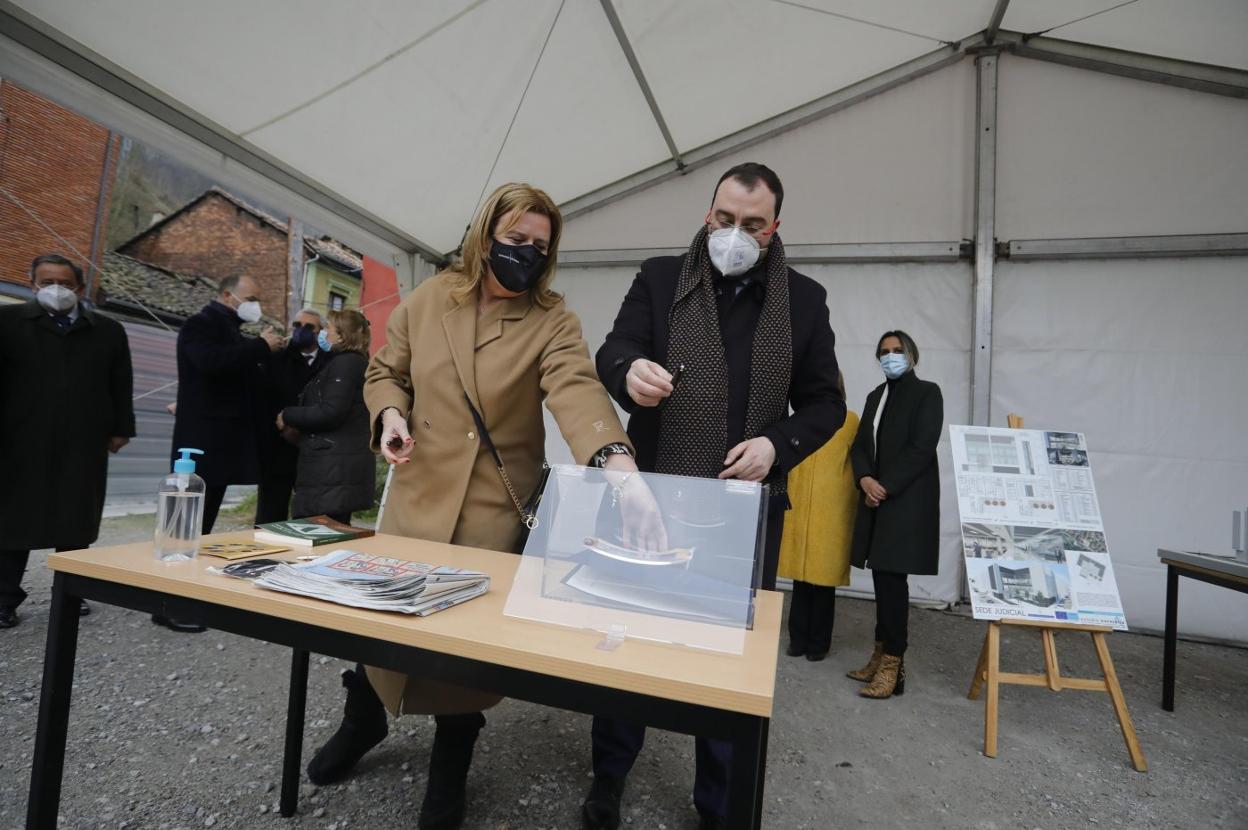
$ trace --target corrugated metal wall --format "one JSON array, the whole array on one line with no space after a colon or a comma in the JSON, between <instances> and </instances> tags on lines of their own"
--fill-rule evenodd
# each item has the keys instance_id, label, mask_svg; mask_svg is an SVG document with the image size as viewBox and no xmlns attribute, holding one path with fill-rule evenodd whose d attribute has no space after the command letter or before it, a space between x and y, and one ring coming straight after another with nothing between
<instances>
[{"instance_id":1,"label":"corrugated metal wall","mask_svg":"<svg viewBox=\"0 0 1248 830\"><path fill-rule=\"evenodd\" d=\"M133 365L136 425L137 436L118 454L110 458L108 479L107 502L110 506L149 502L154 506L155 495L160 478L168 472L174 418L165 407L176 400L176 385L148 395L153 390L176 381L176 334L154 324L145 324L115 316L127 332Z\"/></svg>"}]
</instances>

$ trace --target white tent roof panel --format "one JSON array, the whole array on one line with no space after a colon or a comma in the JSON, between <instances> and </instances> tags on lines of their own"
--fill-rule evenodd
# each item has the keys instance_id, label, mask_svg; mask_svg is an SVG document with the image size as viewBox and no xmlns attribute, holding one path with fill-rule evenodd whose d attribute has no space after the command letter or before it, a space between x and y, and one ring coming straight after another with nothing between
<instances>
[{"instance_id":1,"label":"white tent roof panel","mask_svg":"<svg viewBox=\"0 0 1248 830\"><path fill-rule=\"evenodd\" d=\"M679 150L687 151L941 47L939 40L895 32L781 3L761 3L750 0L687 0L678 4L619 3L620 14ZM964 35L978 28L972 22Z\"/></svg>"}]
</instances>

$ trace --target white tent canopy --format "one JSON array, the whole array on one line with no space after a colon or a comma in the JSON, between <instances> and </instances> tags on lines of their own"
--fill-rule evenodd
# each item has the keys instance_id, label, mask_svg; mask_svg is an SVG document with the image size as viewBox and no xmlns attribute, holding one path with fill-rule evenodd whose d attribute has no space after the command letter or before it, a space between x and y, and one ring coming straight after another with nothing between
<instances>
[{"instance_id":1,"label":"white tent canopy","mask_svg":"<svg viewBox=\"0 0 1248 830\"><path fill-rule=\"evenodd\" d=\"M366 3L155 0L19 0L8 13L139 89L176 108L229 142L277 160L298 177L353 205L430 253L453 249L483 190L510 179L538 182L560 202L569 202L658 165L699 160L699 150L902 65L919 73L963 55L1004 8L998 27L1031 33L1062 26L1054 35L1078 43L1141 51L1180 60L1248 69L1248 5L1239 0L1137 0L1106 12L1108 0L974 0L870 2L866 0L631 0L421 0L372 0Z\"/></svg>"},{"instance_id":2,"label":"white tent canopy","mask_svg":"<svg viewBox=\"0 0 1248 830\"><path fill-rule=\"evenodd\" d=\"M1248 502L1248 448L1241 436L1248 386L1227 375L1248 360L1248 259L1248 4L1241 0L748 0L367 0L363 3L158 0L0 0L0 73L181 158L376 255L413 263L409 281L456 244L482 194L504 180L531 180L560 200L568 217L560 281L596 349L642 257L687 246L722 168L749 158L773 165L788 185L781 232L796 267L825 284L853 408L878 379L869 352L879 331L901 325L924 349L922 372L945 389L946 421L1003 424L1006 412L1022 412L1030 426L1087 431L1118 577L1132 626L1160 628L1164 574L1155 561L1156 547L1226 550L1227 512ZM1225 591L1185 585L1179 626L1189 634L1248 640L1248 609ZM948 602L962 592L956 514L947 450L941 450L946 483L942 576L916 582L915 595ZM566 451L553 436L551 458Z\"/></svg>"}]
</instances>

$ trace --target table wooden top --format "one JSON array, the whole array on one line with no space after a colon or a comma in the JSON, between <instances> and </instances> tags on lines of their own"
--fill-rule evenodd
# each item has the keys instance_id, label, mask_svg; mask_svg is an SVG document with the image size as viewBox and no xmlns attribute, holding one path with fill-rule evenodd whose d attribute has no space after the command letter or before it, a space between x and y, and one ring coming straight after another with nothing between
<instances>
[{"instance_id":1,"label":"table wooden top","mask_svg":"<svg viewBox=\"0 0 1248 830\"><path fill-rule=\"evenodd\" d=\"M300 555L323 554L344 547L366 553L482 571L492 578L489 593L428 617L365 610L258 588L249 581L211 573L206 569L230 564L223 558L201 556L188 562L166 563L155 559L151 542L52 554L47 561L52 570L171 594L345 632L581 682L752 715L771 717L782 606L782 595L771 591L758 591L753 631L746 632L744 654L732 655L628 639L612 652L595 647L604 637L592 631L527 621L505 616L504 607L521 557L515 555L379 534L343 546L297 547L271 557L291 561ZM250 532L205 536L206 541L250 541Z\"/></svg>"}]
</instances>

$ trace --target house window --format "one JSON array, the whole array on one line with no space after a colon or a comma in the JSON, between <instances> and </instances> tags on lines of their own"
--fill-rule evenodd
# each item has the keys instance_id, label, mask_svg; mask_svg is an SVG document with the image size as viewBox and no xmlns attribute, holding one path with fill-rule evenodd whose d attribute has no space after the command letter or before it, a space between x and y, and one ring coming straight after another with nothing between
<instances>
[{"instance_id":1,"label":"house window","mask_svg":"<svg viewBox=\"0 0 1248 830\"><path fill-rule=\"evenodd\" d=\"M328 303L330 310L342 310L345 306L346 300L347 300L346 296L332 291L329 294L329 301Z\"/></svg>"}]
</instances>

